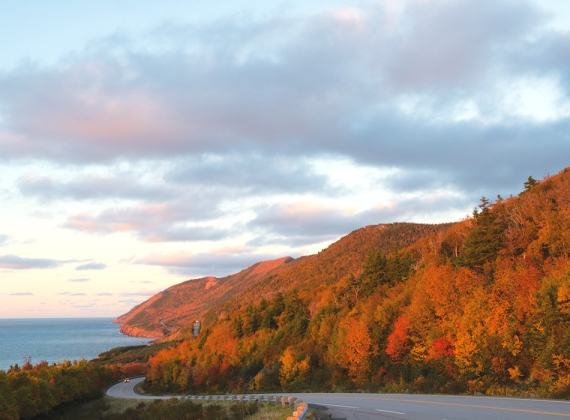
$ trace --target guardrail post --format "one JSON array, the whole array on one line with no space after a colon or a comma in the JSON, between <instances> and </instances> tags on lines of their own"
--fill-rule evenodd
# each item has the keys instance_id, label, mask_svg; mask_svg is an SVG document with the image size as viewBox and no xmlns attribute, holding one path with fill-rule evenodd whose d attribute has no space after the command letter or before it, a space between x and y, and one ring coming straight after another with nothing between
<instances>
[{"instance_id":1,"label":"guardrail post","mask_svg":"<svg viewBox=\"0 0 570 420\"><path fill-rule=\"evenodd\" d=\"M289 399L290 398L285 396L281 398L282 406L283 407L285 408L287 405Z\"/></svg>"},{"instance_id":2,"label":"guardrail post","mask_svg":"<svg viewBox=\"0 0 570 420\"><path fill-rule=\"evenodd\" d=\"M289 397L289 407L293 409L295 408L295 404L294 403L296 399L297 401L297 398L295 397Z\"/></svg>"}]
</instances>

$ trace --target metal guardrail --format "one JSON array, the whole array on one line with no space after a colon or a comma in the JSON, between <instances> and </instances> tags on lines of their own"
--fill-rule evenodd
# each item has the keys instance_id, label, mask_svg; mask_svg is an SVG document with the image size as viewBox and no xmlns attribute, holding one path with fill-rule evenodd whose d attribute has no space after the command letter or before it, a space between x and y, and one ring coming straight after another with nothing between
<instances>
[{"instance_id":1,"label":"metal guardrail","mask_svg":"<svg viewBox=\"0 0 570 420\"><path fill-rule=\"evenodd\" d=\"M305 404L305 407L301 414L300 413L299 420L305 420L305 419L308 414L309 407L307 403L303 403Z\"/></svg>"},{"instance_id":2,"label":"metal guardrail","mask_svg":"<svg viewBox=\"0 0 570 420\"><path fill-rule=\"evenodd\" d=\"M288 419L303 420L307 417L309 408L307 403L296 399L296 397L276 396L270 396L262 395L258 396L254 395L243 395L227 394L225 395L190 395L179 397L181 399L193 400L210 401L256 401L270 403L280 404L284 407L287 405L294 410L293 415L288 417ZM302 411L298 410L302 407Z\"/></svg>"},{"instance_id":3,"label":"metal guardrail","mask_svg":"<svg viewBox=\"0 0 570 420\"><path fill-rule=\"evenodd\" d=\"M269 395L241 394L228 394L224 395L190 395L174 397L183 400L219 401L257 401L261 403L266 402L267 404L274 403L277 405L280 404L284 407L288 407L294 410L292 416L288 416L288 420L304 420L308 414L308 404L294 397L275 395L277 396ZM119 381L119 383L127 380L133 380L141 378L144 378L144 376L124 378ZM149 398L153 396L145 396Z\"/></svg>"}]
</instances>

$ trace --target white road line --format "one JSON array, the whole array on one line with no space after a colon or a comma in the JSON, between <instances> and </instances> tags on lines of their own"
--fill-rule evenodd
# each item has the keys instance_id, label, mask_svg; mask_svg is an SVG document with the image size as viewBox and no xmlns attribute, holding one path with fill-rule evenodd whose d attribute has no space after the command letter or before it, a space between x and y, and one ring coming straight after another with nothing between
<instances>
[{"instance_id":1,"label":"white road line","mask_svg":"<svg viewBox=\"0 0 570 420\"><path fill-rule=\"evenodd\" d=\"M376 409L376 411L383 412L398 414L404 415L405 413L393 411L386 410Z\"/></svg>"},{"instance_id":2,"label":"white road line","mask_svg":"<svg viewBox=\"0 0 570 420\"><path fill-rule=\"evenodd\" d=\"M358 409L359 407L350 406L338 405L331 404L325 403L313 403L311 404L316 404L320 405L336 407L345 408L351 408Z\"/></svg>"}]
</instances>

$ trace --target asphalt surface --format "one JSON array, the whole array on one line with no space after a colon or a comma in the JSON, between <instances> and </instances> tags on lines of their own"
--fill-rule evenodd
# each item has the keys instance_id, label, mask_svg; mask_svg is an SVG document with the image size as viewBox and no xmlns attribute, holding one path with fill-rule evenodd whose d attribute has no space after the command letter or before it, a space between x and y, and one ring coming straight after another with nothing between
<instances>
[{"instance_id":1,"label":"asphalt surface","mask_svg":"<svg viewBox=\"0 0 570 420\"><path fill-rule=\"evenodd\" d=\"M347 394L317 393L293 394L271 394L294 396L308 403L313 407L332 415L332 419L361 420L382 420L386 419L415 420L478 420L485 419L493 420L497 419L506 420L534 420L564 418L570 418L570 401L487 397L392 394ZM122 382L115 385L106 392L109 396L119 398L148 399L167 399L171 396L144 396L136 394L133 389L136 384L144 380L144 377L131 379L128 383Z\"/></svg>"}]
</instances>

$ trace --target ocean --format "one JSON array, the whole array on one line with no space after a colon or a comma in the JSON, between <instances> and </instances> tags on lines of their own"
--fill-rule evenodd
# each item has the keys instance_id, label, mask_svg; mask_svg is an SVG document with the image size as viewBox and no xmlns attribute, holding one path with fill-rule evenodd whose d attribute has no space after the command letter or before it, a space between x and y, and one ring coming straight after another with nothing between
<instances>
[{"instance_id":1,"label":"ocean","mask_svg":"<svg viewBox=\"0 0 570 420\"><path fill-rule=\"evenodd\" d=\"M151 339L129 337L119 333L119 324L113 324L114 318L37 318L33 319L0 319L0 370L7 370L12 364L22 366L26 357L31 357L32 365L44 360L50 363L55 362L79 360L83 357L87 360L95 358L101 353L115 347L148 344Z\"/></svg>"}]
</instances>

